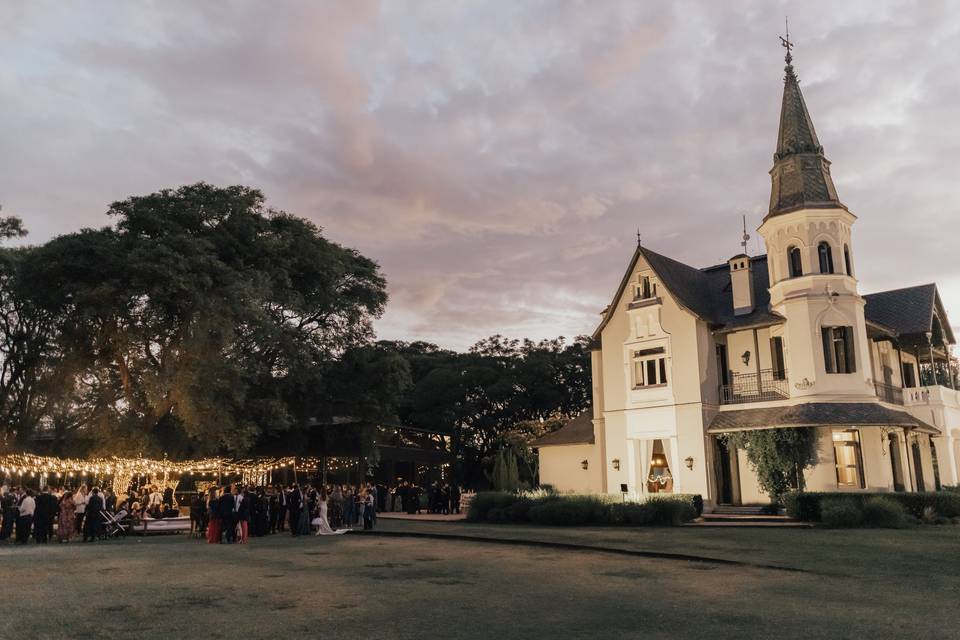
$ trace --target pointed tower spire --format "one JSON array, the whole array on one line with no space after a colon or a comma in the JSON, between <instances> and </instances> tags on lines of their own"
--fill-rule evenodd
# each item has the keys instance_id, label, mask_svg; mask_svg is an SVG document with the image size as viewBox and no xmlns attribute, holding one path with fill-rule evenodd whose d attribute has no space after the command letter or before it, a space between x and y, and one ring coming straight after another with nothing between
<instances>
[{"instance_id":1,"label":"pointed tower spire","mask_svg":"<svg viewBox=\"0 0 960 640\"><path fill-rule=\"evenodd\" d=\"M838 198L830 173L830 162L825 158L802 94L792 63L792 44L787 30L786 37L779 37L786 51L784 86L777 146L771 171L772 187L769 215L776 215L803 208L843 207Z\"/></svg>"}]
</instances>

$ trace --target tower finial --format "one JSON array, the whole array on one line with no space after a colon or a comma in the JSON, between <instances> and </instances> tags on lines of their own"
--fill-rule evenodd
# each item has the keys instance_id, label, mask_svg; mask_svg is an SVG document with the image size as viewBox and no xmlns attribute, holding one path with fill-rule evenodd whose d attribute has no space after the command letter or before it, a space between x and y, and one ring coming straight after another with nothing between
<instances>
[{"instance_id":1,"label":"tower finial","mask_svg":"<svg viewBox=\"0 0 960 640\"><path fill-rule=\"evenodd\" d=\"M641 244L641 233L639 227L638 227L636 232L637 244L638 248Z\"/></svg>"},{"instance_id":2,"label":"tower finial","mask_svg":"<svg viewBox=\"0 0 960 640\"><path fill-rule=\"evenodd\" d=\"M750 240L750 236L747 232L746 227L746 218L745 213L742 217L743 221L743 233L741 243L740 243L743 248L743 254L747 254L748 241Z\"/></svg>"},{"instance_id":3,"label":"tower finial","mask_svg":"<svg viewBox=\"0 0 960 640\"><path fill-rule=\"evenodd\" d=\"M786 50L785 60L788 70L792 69L792 56L791 51L794 45L789 38L789 29L788 16L785 16L785 37L780 35L781 44Z\"/></svg>"}]
</instances>

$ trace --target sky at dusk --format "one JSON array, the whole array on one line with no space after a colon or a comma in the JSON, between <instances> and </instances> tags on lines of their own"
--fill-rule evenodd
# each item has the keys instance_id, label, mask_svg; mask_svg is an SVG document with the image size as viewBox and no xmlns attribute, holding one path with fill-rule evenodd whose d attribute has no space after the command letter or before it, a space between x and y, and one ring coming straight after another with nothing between
<instances>
[{"instance_id":1,"label":"sky at dusk","mask_svg":"<svg viewBox=\"0 0 960 640\"><path fill-rule=\"evenodd\" d=\"M264 191L269 205L314 220L330 239L355 248L379 262L390 285L388 311L375 327L383 339L422 339L461 349L490 334L535 338L590 333L620 281L641 230L645 246L698 267L716 264L739 252L741 214L755 230L766 211L782 88L784 15L789 14L796 70L841 200L855 213L854 246L861 293L936 281L954 326L960 325L960 125L960 2L798 2L481 1L341 2L7 2L0 3L0 206L25 220L31 243L111 221L104 215L110 201L199 181L256 186ZM749 253L763 252L754 239Z\"/></svg>"}]
</instances>

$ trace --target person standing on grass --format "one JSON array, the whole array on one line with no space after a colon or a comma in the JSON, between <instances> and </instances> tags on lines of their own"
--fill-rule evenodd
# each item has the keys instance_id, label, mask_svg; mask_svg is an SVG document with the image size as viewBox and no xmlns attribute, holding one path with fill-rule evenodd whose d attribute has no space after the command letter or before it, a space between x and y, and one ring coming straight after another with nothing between
<instances>
[{"instance_id":1,"label":"person standing on grass","mask_svg":"<svg viewBox=\"0 0 960 640\"><path fill-rule=\"evenodd\" d=\"M251 515L253 507L252 502L252 496L246 487L238 493L240 498L237 507L237 517L239 528L239 542L244 544L248 543Z\"/></svg>"},{"instance_id":2,"label":"person standing on grass","mask_svg":"<svg viewBox=\"0 0 960 640\"><path fill-rule=\"evenodd\" d=\"M75 532L75 511L76 507L73 500L73 493L67 490L62 497L59 504L57 536L60 543L69 542Z\"/></svg>"},{"instance_id":3,"label":"person standing on grass","mask_svg":"<svg viewBox=\"0 0 960 640\"><path fill-rule=\"evenodd\" d=\"M303 507L303 496L297 484L291 484L290 490L287 496L288 508L287 506L289 526L292 536L299 536L299 527L300 513Z\"/></svg>"},{"instance_id":4,"label":"person standing on grass","mask_svg":"<svg viewBox=\"0 0 960 640\"><path fill-rule=\"evenodd\" d=\"M2 517L2 524L0 524L0 541L8 540L13 535L14 525L19 515L17 494L15 489L4 486L2 492L0 492L0 517Z\"/></svg>"},{"instance_id":5,"label":"person standing on grass","mask_svg":"<svg viewBox=\"0 0 960 640\"><path fill-rule=\"evenodd\" d=\"M375 507L375 498L372 490L368 489L365 493L363 499L363 526L364 530L370 530L373 528Z\"/></svg>"},{"instance_id":6,"label":"person standing on grass","mask_svg":"<svg viewBox=\"0 0 960 640\"><path fill-rule=\"evenodd\" d=\"M83 529L83 542L95 541L100 537L102 519L101 512L104 508L104 502L98 487L93 487L87 501Z\"/></svg>"},{"instance_id":7,"label":"person standing on grass","mask_svg":"<svg viewBox=\"0 0 960 640\"><path fill-rule=\"evenodd\" d=\"M206 508L208 516L208 520L206 534L206 539L209 544L219 543L221 536L221 522L219 508L218 488L214 487L209 487L206 502Z\"/></svg>"},{"instance_id":8,"label":"person standing on grass","mask_svg":"<svg viewBox=\"0 0 960 640\"><path fill-rule=\"evenodd\" d=\"M78 532L82 532L86 508L89 496L87 485L82 484L74 497L74 501L76 506L75 517L75 530Z\"/></svg>"},{"instance_id":9,"label":"person standing on grass","mask_svg":"<svg viewBox=\"0 0 960 640\"><path fill-rule=\"evenodd\" d=\"M24 492L18 508L18 517L16 525L16 542L20 544L25 544L29 541L29 537L34 516L36 505L32 490L28 489Z\"/></svg>"},{"instance_id":10,"label":"person standing on grass","mask_svg":"<svg viewBox=\"0 0 960 640\"><path fill-rule=\"evenodd\" d=\"M226 543L231 544L236 542L236 512L237 502L231 486L224 486L222 494L218 502L219 506L222 532L225 536Z\"/></svg>"},{"instance_id":11,"label":"person standing on grass","mask_svg":"<svg viewBox=\"0 0 960 640\"><path fill-rule=\"evenodd\" d=\"M34 527L34 538L37 543L43 544L47 543L52 533L53 525L54 520L58 511L57 499L51 494L49 485L45 485L35 500Z\"/></svg>"}]
</instances>

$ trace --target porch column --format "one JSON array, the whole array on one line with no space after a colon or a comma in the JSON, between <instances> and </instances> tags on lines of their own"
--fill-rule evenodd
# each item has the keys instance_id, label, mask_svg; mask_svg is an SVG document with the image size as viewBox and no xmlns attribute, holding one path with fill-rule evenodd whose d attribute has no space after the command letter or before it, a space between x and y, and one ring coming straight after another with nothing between
<instances>
[{"instance_id":1,"label":"porch column","mask_svg":"<svg viewBox=\"0 0 960 640\"><path fill-rule=\"evenodd\" d=\"M901 449L907 472L907 479L909 483L908 491L917 491L914 473L912 458L909 443L909 431L904 427L903 429L903 445Z\"/></svg>"},{"instance_id":2,"label":"porch column","mask_svg":"<svg viewBox=\"0 0 960 640\"><path fill-rule=\"evenodd\" d=\"M639 472L634 476L639 485L638 494L644 497L648 495L647 485L646 470L650 455L650 448L648 448L648 440L642 439L637 441L639 452Z\"/></svg>"},{"instance_id":3,"label":"porch column","mask_svg":"<svg viewBox=\"0 0 960 640\"><path fill-rule=\"evenodd\" d=\"M637 445L637 441L632 439L627 439L627 462L628 484L628 490L635 492L639 492L639 490L636 486L637 476L637 458L636 453ZM635 485L632 487L629 485Z\"/></svg>"},{"instance_id":4,"label":"porch column","mask_svg":"<svg viewBox=\"0 0 960 640\"><path fill-rule=\"evenodd\" d=\"M926 337L928 342L929 354L930 363L933 383L933 387L938 385L936 368L935 364L933 348L932 341L932 332L926 332Z\"/></svg>"},{"instance_id":5,"label":"porch column","mask_svg":"<svg viewBox=\"0 0 960 640\"><path fill-rule=\"evenodd\" d=\"M680 463L678 437L671 437L669 439L671 451L671 459L670 463L671 467L671 474L673 478L673 493L681 493L681 485L679 480L680 474Z\"/></svg>"}]
</instances>

